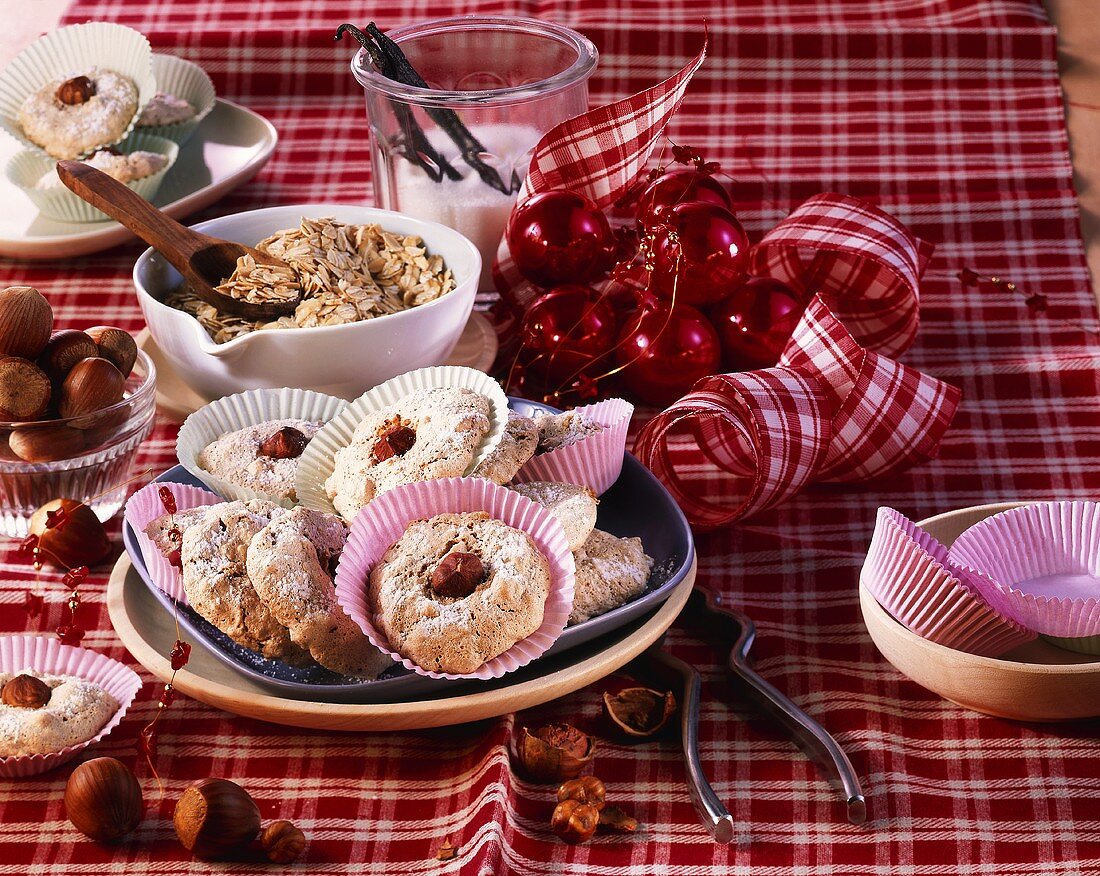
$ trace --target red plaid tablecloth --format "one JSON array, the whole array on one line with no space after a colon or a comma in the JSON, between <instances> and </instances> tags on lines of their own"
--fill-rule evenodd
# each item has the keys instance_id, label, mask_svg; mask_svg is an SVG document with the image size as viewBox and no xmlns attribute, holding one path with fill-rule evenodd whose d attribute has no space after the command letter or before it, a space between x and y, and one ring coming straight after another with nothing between
<instances>
[{"instance_id":1,"label":"red plaid tablecloth","mask_svg":"<svg viewBox=\"0 0 1100 876\"><path fill-rule=\"evenodd\" d=\"M736 3L562 0L415 0L394 8L326 0L80 1L68 12L69 23L103 17L143 29L156 47L200 62L223 94L270 117L283 137L273 161L256 180L218 205L210 215L281 203L365 200L369 170L363 104L346 66L351 47L330 41L335 24L375 14L382 27L456 11L537 14L580 28L598 44L603 58L591 92L594 103L621 97L671 73L697 50L705 15L712 47L669 134L722 162L734 178L738 214L756 238L807 196L829 189L872 199L939 247L923 282L920 335L904 361L963 388L963 403L938 459L902 476L854 485L820 485L749 521L699 538L699 585L733 593L760 626L757 667L841 739L862 776L871 806L868 826L848 827L833 793L788 741L738 715L719 657L686 627L674 627L668 645L703 671L702 752L714 784L741 826L737 844L717 847L695 822L676 744L602 745L596 766L610 793L645 825L633 839L605 838L575 849L557 842L547 829L550 793L511 774L505 745L514 719L425 733L366 735L311 733L240 719L183 698L169 710L161 734L159 765L167 785L141 829L119 847L103 848L86 841L66 822L60 800L67 769L32 780L0 782L0 873L214 872L225 868L193 864L174 840L167 814L183 786L210 774L239 780L259 801L265 817L292 818L312 839L301 872L408 873L785 874L1080 874L1100 871L1100 748L1095 725L1029 726L980 716L940 700L899 675L876 653L859 620L855 582L878 504L889 504L914 517L994 500L1093 496L1100 483L1100 389L1097 378L1097 314L1082 253L1055 61L1055 40L1038 0L742 0ZM31 283L49 295L62 324L141 324L128 277L138 246L64 263L0 262L0 284ZM2 553L2 630L52 630L62 615L64 593L52 585L45 613L31 618L23 607L29 569L8 551ZM126 658L102 604L106 573L86 587L87 646ZM134 762L136 729L154 713L154 686L149 684L123 728L98 749ZM1025 293L1046 295L1050 308L1038 315L1002 286L966 287L954 277L963 266L1009 278ZM598 686L552 704L539 715L571 719L596 714ZM144 464L159 470L172 462L174 429L163 424L144 450ZM433 858L445 838L459 850L452 862ZM686 460L693 475L709 477L700 460Z\"/></svg>"}]
</instances>

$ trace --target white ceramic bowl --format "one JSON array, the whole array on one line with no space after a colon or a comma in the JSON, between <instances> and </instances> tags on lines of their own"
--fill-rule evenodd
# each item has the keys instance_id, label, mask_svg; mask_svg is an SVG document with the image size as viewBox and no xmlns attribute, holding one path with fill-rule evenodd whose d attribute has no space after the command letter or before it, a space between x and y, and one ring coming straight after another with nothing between
<instances>
[{"instance_id":1,"label":"white ceramic bowl","mask_svg":"<svg viewBox=\"0 0 1100 876\"><path fill-rule=\"evenodd\" d=\"M376 223L391 232L421 236L431 254L441 255L455 277L456 289L439 299L405 311L347 325L257 331L218 345L192 316L162 303L162 297L182 282L180 275L155 250L147 249L136 262L133 275L140 305L153 339L190 386L210 400L249 389L290 386L352 399L389 378L410 370L444 363L458 340L473 308L482 261L477 249L467 238L449 227L386 210L352 205L307 204L263 209L226 216L194 225L195 229L223 239L253 245L279 230L298 226L301 217L329 217L347 223Z\"/></svg>"}]
</instances>

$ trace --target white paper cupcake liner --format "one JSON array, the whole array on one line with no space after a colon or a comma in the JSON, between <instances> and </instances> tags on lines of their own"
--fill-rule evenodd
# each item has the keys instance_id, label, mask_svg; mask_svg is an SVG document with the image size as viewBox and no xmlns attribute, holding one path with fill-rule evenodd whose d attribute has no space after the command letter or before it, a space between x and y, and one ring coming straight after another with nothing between
<instances>
[{"instance_id":1,"label":"white paper cupcake liner","mask_svg":"<svg viewBox=\"0 0 1100 876\"><path fill-rule=\"evenodd\" d=\"M175 483L152 482L133 494L127 502L124 514L125 521L135 532L146 568L154 584L164 593L183 604L189 604L180 573L157 548L145 532L145 527L151 522L167 513L158 494L161 487L167 487L175 498L177 512L201 506L218 504L225 500L213 493L194 486Z\"/></svg>"},{"instance_id":2,"label":"white paper cupcake liner","mask_svg":"<svg viewBox=\"0 0 1100 876\"><path fill-rule=\"evenodd\" d=\"M199 65L176 56L153 53L152 58L152 68L156 82L156 91L170 94L187 101L196 109L196 115L190 119L170 125L152 125L135 127L135 134L145 133L167 138L182 146L190 137L215 106L216 98L215 88L210 78Z\"/></svg>"},{"instance_id":3,"label":"white paper cupcake liner","mask_svg":"<svg viewBox=\"0 0 1100 876\"><path fill-rule=\"evenodd\" d=\"M0 75L0 126L28 148L47 156L43 148L26 137L18 120L19 111L26 98L50 82L95 67L110 69L132 80L138 90L138 107L127 127L112 141L98 144L96 148L119 144L132 132L142 108L155 95L157 88L152 66L152 52L146 36L131 28L108 22L90 22L65 27L40 37L16 56Z\"/></svg>"},{"instance_id":4,"label":"white paper cupcake liner","mask_svg":"<svg viewBox=\"0 0 1100 876\"><path fill-rule=\"evenodd\" d=\"M244 500L263 499L289 508L294 506L293 501L235 484L202 468L198 462L199 455L207 445L226 434L251 426L276 420L297 419L313 422L328 423L348 405L345 400L313 391L291 388L270 388L253 390L227 396L202 407L185 420L178 433L176 449L179 461L187 470L223 498Z\"/></svg>"},{"instance_id":5,"label":"white paper cupcake liner","mask_svg":"<svg viewBox=\"0 0 1100 876\"><path fill-rule=\"evenodd\" d=\"M520 469L514 479L518 483L537 481L563 482L587 486L599 495L607 491L618 479L623 466L627 435L634 406L622 399L614 398L593 404L575 408L574 413L586 420L605 426L603 430L576 443L534 456Z\"/></svg>"},{"instance_id":6,"label":"white paper cupcake liner","mask_svg":"<svg viewBox=\"0 0 1100 876\"><path fill-rule=\"evenodd\" d=\"M137 673L123 664L102 654L83 648L64 645L54 637L13 635L0 638L0 672L15 673L28 668L44 674L73 676L98 684L119 703L119 708L98 733L88 741L69 746L55 753L0 758L0 778L24 777L39 774L70 761L85 749L106 737L119 725L143 684Z\"/></svg>"},{"instance_id":7,"label":"white paper cupcake liner","mask_svg":"<svg viewBox=\"0 0 1100 876\"><path fill-rule=\"evenodd\" d=\"M338 601L375 646L412 671L433 678L458 679L462 678L493 679L524 666L548 650L561 634L571 613L575 586L575 566L561 523L548 510L515 492L482 479L448 478L403 485L380 495L356 517L338 567L335 582ZM551 584L541 625L537 631L469 674L441 673L425 669L391 649L367 599L367 583L371 569L413 521L441 514L481 511L527 533L550 562Z\"/></svg>"},{"instance_id":8,"label":"white paper cupcake liner","mask_svg":"<svg viewBox=\"0 0 1100 876\"><path fill-rule=\"evenodd\" d=\"M1057 637L1064 648L1066 640L1100 636L1100 503L1085 501L1041 502L1005 511L979 522L961 534L950 550L951 562L982 574L981 581L1004 601L1006 615L1045 636ZM1091 643L1081 642L1080 647L1091 647Z\"/></svg>"},{"instance_id":9,"label":"white paper cupcake liner","mask_svg":"<svg viewBox=\"0 0 1100 876\"><path fill-rule=\"evenodd\" d=\"M42 153L23 149L14 155L5 168L6 177L33 202L41 214L55 220L67 222L96 222L109 221L112 219L65 187L36 188L36 184L45 174L54 172L57 161ZM167 157L167 164L158 172L124 184L148 202L153 200L178 157L179 145L166 138L144 133L135 133L116 149L124 154L140 151L156 152Z\"/></svg>"},{"instance_id":10,"label":"white paper cupcake liner","mask_svg":"<svg viewBox=\"0 0 1100 876\"><path fill-rule=\"evenodd\" d=\"M909 629L924 638L953 649L996 658L1020 644L1035 639L1035 634L998 612L982 598L971 575L950 565L945 547L893 509L880 507L873 537L861 575L861 581L891 615Z\"/></svg>"},{"instance_id":11,"label":"white paper cupcake liner","mask_svg":"<svg viewBox=\"0 0 1100 876\"><path fill-rule=\"evenodd\" d=\"M499 384L485 373L471 368L458 366L435 366L411 371L386 381L348 404L346 408L313 438L300 459L296 481L296 492L300 504L308 508L335 513L334 506L325 491L324 483L334 470L336 452L350 444L356 427L369 413L394 403L416 390L439 387L456 387L469 389L488 397L491 403L491 426L466 473L477 467L499 444L508 419L508 400Z\"/></svg>"}]
</instances>

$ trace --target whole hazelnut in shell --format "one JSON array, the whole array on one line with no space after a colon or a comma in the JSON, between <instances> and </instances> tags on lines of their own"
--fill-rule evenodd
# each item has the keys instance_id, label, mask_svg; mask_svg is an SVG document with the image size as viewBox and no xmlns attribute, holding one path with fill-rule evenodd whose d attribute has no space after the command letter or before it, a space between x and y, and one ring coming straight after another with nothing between
<instances>
[{"instance_id":1,"label":"whole hazelnut in shell","mask_svg":"<svg viewBox=\"0 0 1100 876\"><path fill-rule=\"evenodd\" d=\"M0 419L15 422L37 420L45 414L50 401L52 390L49 378L34 362L18 357L11 356L0 359Z\"/></svg>"},{"instance_id":2,"label":"whole hazelnut in shell","mask_svg":"<svg viewBox=\"0 0 1100 876\"><path fill-rule=\"evenodd\" d=\"M124 377L128 377L132 371L136 361L138 349L135 340L128 332L123 329L111 326L94 326L84 331L97 346L99 356L111 362Z\"/></svg>"},{"instance_id":3,"label":"whole hazelnut in shell","mask_svg":"<svg viewBox=\"0 0 1100 876\"><path fill-rule=\"evenodd\" d=\"M37 358L49 340L53 324L53 311L47 299L31 286L11 286L0 291L0 354L32 360Z\"/></svg>"},{"instance_id":4,"label":"whole hazelnut in shell","mask_svg":"<svg viewBox=\"0 0 1100 876\"><path fill-rule=\"evenodd\" d=\"M28 462L42 462L68 459L81 455L86 447L86 440L82 431L66 424L54 425L35 425L13 429L8 439L8 446L16 457Z\"/></svg>"},{"instance_id":5,"label":"whole hazelnut in shell","mask_svg":"<svg viewBox=\"0 0 1100 876\"><path fill-rule=\"evenodd\" d=\"M71 328L54 331L38 359L38 364L51 380L60 384L76 364L83 359L99 356L97 344L85 333Z\"/></svg>"},{"instance_id":6,"label":"whole hazelnut in shell","mask_svg":"<svg viewBox=\"0 0 1100 876\"><path fill-rule=\"evenodd\" d=\"M144 804L140 785L130 768L114 758L100 757L85 762L76 768L67 782L64 795L65 811L73 825L91 839L103 842L115 841L132 832L142 820Z\"/></svg>"},{"instance_id":7,"label":"whole hazelnut in shell","mask_svg":"<svg viewBox=\"0 0 1100 876\"><path fill-rule=\"evenodd\" d=\"M104 358L90 357L81 360L72 367L62 383L58 411L62 418L84 417L120 402L124 396L126 380L116 367ZM89 418L88 427L96 426L95 418Z\"/></svg>"},{"instance_id":8,"label":"whole hazelnut in shell","mask_svg":"<svg viewBox=\"0 0 1100 876\"><path fill-rule=\"evenodd\" d=\"M176 805L173 817L174 826L181 844L201 859L216 860L237 852L254 839L260 831L261 819L258 807L249 794L237 784L225 779L210 778L199 781L185 790Z\"/></svg>"},{"instance_id":9,"label":"whole hazelnut in shell","mask_svg":"<svg viewBox=\"0 0 1100 876\"><path fill-rule=\"evenodd\" d=\"M38 537L43 559L63 568L74 568L82 565L93 566L103 560L111 551L110 540L102 523L88 506L71 499L55 499L38 508L32 516L29 526L30 533ZM59 525L48 527L51 511L56 515L59 510L64 516Z\"/></svg>"}]
</instances>

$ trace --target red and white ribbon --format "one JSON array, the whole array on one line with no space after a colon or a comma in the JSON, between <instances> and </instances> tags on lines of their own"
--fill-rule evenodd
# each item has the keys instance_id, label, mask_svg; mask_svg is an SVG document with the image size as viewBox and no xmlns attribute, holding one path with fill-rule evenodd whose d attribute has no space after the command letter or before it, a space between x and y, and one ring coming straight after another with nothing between
<instances>
[{"instance_id":1,"label":"red and white ribbon","mask_svg":"<svg viewBox=\"0 0 1100 876\"><path fill-rule=\"evenodd\" d=\"M887 356L898 356L913 343L919 323L917 286L934 246L921 240L889 214L857 198L826 192L807 200L764 237L752 252L752 274L780 279L804 295L820 294L861 345Z\"/></svg>"},{"instance_id":2,"label":"red and white ribbon","mask_svg":"<svg viewBox=\"0 0 1100 876\"><path fill-rule=\"evenodd\" d=\"M962 395L957 388L861 346L820 296L815 295L776 368L704 378L684 397L648 422L637 438L634 452L669 488L695 527L706 530L727 524L780 503L814 481L854 481L896 472L935 456ZM689 434L708 461L727 474L720 498L703 493L699 483L678 473L672 451L676 435Z\"/></svg>"},{"instance_id":3,"label":"red and white ribbon","mask_svg":"<svg viewBox=\"0 0 1100 876\"><path fill-rule=\"evenodd\" d=\"M690 81L705 59L705 43L698 55L674 75L658 84L619 101L596 108L560 123L545 134L535 148L526 179L519 193L517 204L534 194L555 189L567 189L590 198L601 209L609 207L637 180L668 123L678 110ZM494 283L503 296L523 308L542 291L523 279L513 262L505 238L500 244L494 269Z\"/></svg>"}]
</instances>

